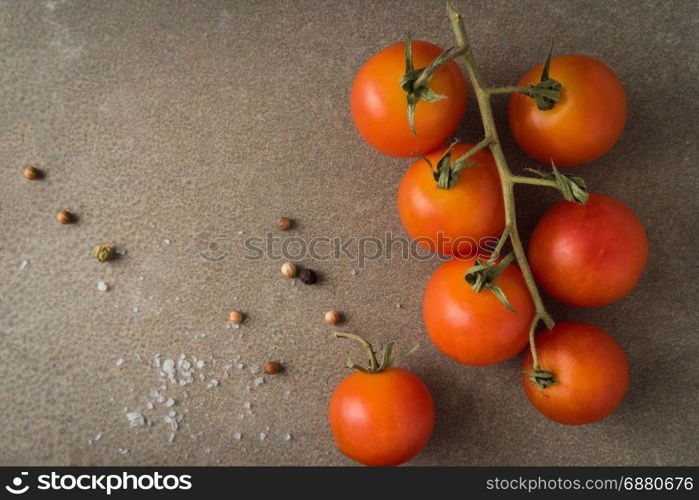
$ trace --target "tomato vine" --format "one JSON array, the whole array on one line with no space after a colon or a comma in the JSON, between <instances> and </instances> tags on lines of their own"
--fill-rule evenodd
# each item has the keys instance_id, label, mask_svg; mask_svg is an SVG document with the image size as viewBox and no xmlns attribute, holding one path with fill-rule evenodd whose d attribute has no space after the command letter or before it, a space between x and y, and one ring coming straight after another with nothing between
<instances>
[{"instance_id":1,"label":"tomato vine","mask_svg":"<svg viewBox=\"0 0 699 500\"><path fill-rule=\"evenodd\" d=\"M519 92L538 100L548 99L551 106L557 101L560 90L560 84L548 78L547 71L551 56L550 50L540 84L530 87L514 87L488 88L483 84L464 25L462 16L456 10L450 1L447 1L447 10L456 41L470 81L475 93L479 108L485 136L478 144L479 149L488 147L493 155L497 167L501 182L506 221L504 230L491 256L491 260L495 260L508 240L535 306L535 314L530 325L529 340L533 361L533 371L529 373L530 380L541 390L555 383L556 379L553 373L542 368L536 351L535 334L537 326L541 320L549 330L554 327L554 321L544 305L526 256L516 223L516 208L514 196L514 185L519 184L528 184L552 187L560 190L565 198L584 203L586 197L583 180L560 174L553 164L553 176L533 177L514 175L508 166L497 131L490 101L491 95ZM544 92L537 94L538 85L545 87ZM579 193L578 198L572 193Z\"/></svg>"}]
</instances>

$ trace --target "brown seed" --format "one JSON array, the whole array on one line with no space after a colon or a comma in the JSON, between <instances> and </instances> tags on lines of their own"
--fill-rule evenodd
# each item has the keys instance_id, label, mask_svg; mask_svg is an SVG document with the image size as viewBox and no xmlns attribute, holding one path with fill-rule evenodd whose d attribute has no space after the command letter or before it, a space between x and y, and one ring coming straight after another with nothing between
<instances>
[{"instance_id":1,"label":"brown seed","mask_svg":"<svg viewBox=\"0 0 699 500\"><path fill-rule=\"evenodd\" d=\"M66 210L63 210L58 213L56 217L59 223L64 224L69 224L73 222L74 218L73 214Z\"/></svg>"},{"instance_id":2,"label":"brown seed","mask_svg":"<svg viewBox=\"0 0 699 500\"><path fill-rule=\"evenodd\" d=\"M272 375L279 373L281 370L281 364L277 361L268 361L264 363L263 369L265 374Z\"/></svg>"},{"instance_id":3,"label":"brown seed","mask_svg":"<svg viewBox=\"0 0 699 500\"><path fill-rule=\"evenodd\" d=\"M281 271L283 275L289 278L292 278L296 276L298 272L298 268L297 265L291 262L286 262L281 266Z\"/></svg>"},{"instance_id":4,"label":"brown seed","mask_svg":"<svg viewBox=\"0 0 699 500\"><path fill-rule=\"evenodd\" d=\"M235 310L231 310L228 317L229 322L237 324L241 323L244 319L244 315L241 311Z\"/></svg>"},{"instance_id":5,"label":"brown seed","mask_svg":"<svg viewBox=\"0 0 699 500\"><path fill-rule=\"evenodd\" d=\"M276 221L276 225L277 229L281 231L285 231L289 229L292 225L292 221L289 219L285 217L279 217Z\"/></svg>"},{"instance_id":6,"label":"brown seed","mask_svg":"<svg viewBox=\"0 0 699 500\"><path fill-rule=\"evenodd\" d=\"M304 268L299 273L299 278L303 283L308 285L315 284L318 279L316 273L312 270Z\"/></svg>"},{"instance_id":7,"label":"brown seed","mask_svg":"<svg viewBox=\"0 0 699 500\"><path fill-rule=\"evenodd\" d=\"M39 179L43 177L43 172L35 166L31 165L32 166L27 166L23 171L23 176L29 180L35 180Z\"/></svg>"},{"instance_id":8,"label":"brown seed","mask_svg":"<svg viewBox=\"0 0 699 500\"><path fill-rule=\"evenodd\" d=\"M334 310L329 310L331 311L326 312L324 318L325 322L330 325L335 325L340 322L342 318L340 313L339 312Z\"/></svg>"}]
</instances>

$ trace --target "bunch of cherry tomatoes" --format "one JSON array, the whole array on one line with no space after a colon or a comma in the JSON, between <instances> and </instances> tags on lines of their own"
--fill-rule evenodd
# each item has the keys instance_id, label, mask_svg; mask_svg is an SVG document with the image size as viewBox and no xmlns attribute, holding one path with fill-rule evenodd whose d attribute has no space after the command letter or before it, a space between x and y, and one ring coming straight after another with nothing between
<instances>
[{"instance_id":1,"label":"bunch of cherry tomatoes","mask_svg":"<svg viewBox=\"0 0 699 500\"><path fill-rule=\"evenodd\" d=\"M357 130L372 147L388 155L419 158L406 171L398 189L397 202L400 219L409 235L435 252L454 257L435 270L424 293L424 321L431 340L445 355L465 365L482 366L499 363L516 355L528 344L537 311L517 262L492 255L493 247L474 246L472 242L496 241L506 226L501 179L493 156L487 148L467 154L475 145L460 143L445 147L460 123L467 105L467 83L454 60L444 63L416 88L412 87L423 70L445 55L440 48L430 42L408 39L376 53L360 68L351 90L351 112ZM612 197L593 193L579 201L561 201L552 206L539 221L529 242L528 258L535 281L551 298L574 307L602 307L625 297L641 277L649 248L644 227L630 208ZM564 55L534 68L522 77L517 88L531 88L545 78L558 84L558 97L546 106L525 91L512 93L509 103L509 126L516 141L537 162L565 167L587 163L606 153L619 139L625 123L627 107L623 86L612 70L600 61L584 55ZM358 370L338 384L329 405L330 426L339 449L353 460L369 465L397 465L414 457L428 442L434 423L434 406L429 390L415 374L392 366L402 355L392 358L392 343L380 363L370 344L363 341L371 359L368 368L348 363ZM587 323L561 322L536 334L536 360L530 350L525 354L522 380L527 397L540 413L560 423L578 425L598 421L613 412L625 395L629 381L627 358L619 344L606 332ZM475 280L474 270L484 273Z\"/></svg>"}]
</instances>

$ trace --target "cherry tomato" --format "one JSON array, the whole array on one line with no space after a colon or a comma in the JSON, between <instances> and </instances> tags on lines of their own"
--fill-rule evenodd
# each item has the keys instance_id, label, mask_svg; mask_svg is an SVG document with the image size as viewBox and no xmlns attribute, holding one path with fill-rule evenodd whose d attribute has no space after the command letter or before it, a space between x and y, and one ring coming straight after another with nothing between
<instances>
[{"instance_id":1,"label":"cherry tomato","mask_svg":"<svg viewBox=\"0 0 699 500\"><path fill-rule=\"evenodd\" d=\"M506 308L491 291L485 289L479 292L474 291L464 277L466 271L476 263L473 259L454 259L441 265L433 274L426 288L423 305L424 320L431 339L440 350L453 359L464 364L483 366L501 362L515 355L527 344L530 324L534 314L534 306L519 268L512 263L496 278L495 284L501 288L515 312Z\"/></svg>"},{"instance_id":2,"label":"cherry tomato","mask_svg":"<svg viewBox=\"0 0 699 500\"><path fill-rule=\"evenodd\" d=\"M348 376L336 387L329 404L329 421L334 438L340 451L357 462L371 466L389 466L401 464L416 456L428 442L433 429L435 416L433 399L428 389L419 377L408 371L392 367L377 373L356 372Z\"/></svg>"},{"instance_id":3,"label":"cherry tomato","mask_svg":"<svg viewBox=\"0 0 699 500\"><path fill-rule=\"evenodd\" d=\"M536 226L531 238L528 251L529 260L536 282L554 299L574 307L598 307L607 305L627 295L641 277L647 260L648 248L647 236L642 224L630 208L613 197L592 193L585 205L564 201L558 202L546 212Z\"/></svg>"},{"instance_id":4,"label":"cherry tomato","mask_svg":"<svg viewBox=\"0 0 699 500\"><path fill-rule=\"evenodd\" d=\"M559 322L552 329L539 332L536 337L536 347L541 369L551 371L554 375L556 383L540 391L530 380L526 372L523 376L526 395L537 410L550 419L564 424L579 425L595 422L605 418L617 408L626 393L629 382L628 362L622 348L608 333L592 325L578 322ZM524 356L524 372L533 371L531 351Z\"/></svg>"},{"instance_id":5,"label":"cherry tomato","mask_svg":"<svg viewBox=\"0 0 699 500\"><path fill-rule=\"evenodd\" d=\"M566 55L552 59L549 76L562 84L561 98L551 110L543 111L538 109L533 98L520 94L512 94L509 104L509 123L514 138L530 157L548 165L552 159L557 166L572 166L592 161L611 149L621 135L627 115L627 104L623 86L612 70L600 61L584 55ZM543 65L539 65L523 76L518 85L528 86L539 82Z\"/></svg>"},{"instance_id":6,"label":"cherry tomato","mask_svg":"<svg viewBox=\"0 0 699 500\"><path fill-rule=\"evenodd\" d=\"M351 111L355 126L365 140L378 151L392 156L409 157L415 152L426 154L439 147L452 136L461 121L466 107L467 89L463 74L455 62L450 62L436 72L427 86L436 93L448 97L431 103L421 100L417 103L415 111L415 127L417 136L413 134L408 123L406 93L398 82L405 72L405 42L399 42L384 49L368 60L359 71L354 81L351 92ZM416 69L427 67L443 51L437 46L426 41L412 40L413 63Z\"/></svg>"},{"instance_id":7,"label":"cherry tomato","mask_svg":"<svg viewBox=\"0 0 699 500\"><path fill-rule=\"evenodd\" d=\"M468 160L479 165L467 167L460 171L457 183L448 189L439 189L429 165L421 159L412 164L403 177L398 190L397 201L399 216L406 231L423 246L443 254L474 255L486 238L495 239L501 234L505 224L505 217L500 178L491 153L487 151L480 151ZM456 144L450 156L455 160L472 148L470 144ZM427 155L432 165L436 165L446 149Z\"/></svg>"}]
</instances>

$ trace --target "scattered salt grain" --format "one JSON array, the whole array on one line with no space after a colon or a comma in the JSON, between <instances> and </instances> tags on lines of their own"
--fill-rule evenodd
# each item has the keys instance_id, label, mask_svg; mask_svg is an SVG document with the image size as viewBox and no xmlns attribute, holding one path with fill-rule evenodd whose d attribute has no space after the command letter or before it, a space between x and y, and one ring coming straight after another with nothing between
<instances>
[{"instance_id":1,"label":"scattered salt grain","mask_svg":"<svg viewBox=\"0 0 699 500\"><path fill-rule=\"evenodd\" d=\"M251 403L248 401L247 401L243 403L243 407L248 410L252 409L251 408Z\"/></svg>"},{"instance_id":2,"label":"scattered salt grain","mask_svg":"<svg viewBox=\"0 0 699 500\"><path fill-rule=\"evenodd\" d=\"M290 441L292 439L292 435L289 433L288 433L284 435L284 440L286 441Z\"/></svg>"},{"instance_id":3,"label":"scattered salt grain","mask_svg":"<svg viewBox=\"0 0 699 500\"><path fill-rule=\"evenodd\" d=\"M264 377L259 377L254 380L254 386L256 387L260 385L264 384L265 380Z\"/></svg>"},{"instance_id":4,"label":"scattered salt grain","mask_svg":"<svg viewBox=\"0 0 699 500\"><path fill-rule=\"evenodd\" d=\"M397 309L401 309L402 307L403 306L399 303L396 303L396 307Z\"/></svg>"},{"instance_id":5,"label":"scattered salt grain","mask_svg":"<svg viewBox=\"0 0 699 500\"><path fill-rule=\"evenodd\" d=\"M102 435L102 432L98 432L93 439L93 441L97 441L101 439Z\"/></svg>"},{"instance_id":6,"label":"scattered salt grain","mask_svg":"<svg viewBox=\"0 0 699 500\"><path fill-rule=\"evenodd\" d=\"M138 426L142 426L145 424L145 420L143 416L140 411L133 411L128 413L127 411L126 416L129 421L129 425L132 427Z\"/></svg>"},{"instance_id":7,"label":"scattered salt grain","mask_svg":"<svg viewBox=\"0 0 699 500\"><path fill-rule=\"evenodd\" d=\"M120 256L122 256L126 255L127 251L124 249L119 248L116 250L116 254Z\"/></svg>"},{"instance_id":8,"label":"scattered salt grain","mask_svg":"<svg viewBox=\"0 0 699 500\"><path fill-rule=\"evenodd\" d=\"M254 365L250 367L250 371L252 374L256 374L259 373L260 369L259 366L255 365Z\"/></svg>"},{"instance_id":9,"label":"scattered salt grain","mask_svg":"<svg viewBox=\"0 0 699 500\"><path fill-rule=\"evenodd\" d=\"M109 288L108 284L107 283L103 281L99 281L96 285L97 290L104 292L106 292Z\"/></svg>"},{"instance_id":10,"label":"scattered salt grain","mask_svg":"<svg viewBox=\"0 0 699 500\"><path fill-rule=\"evenodd\" d=\"M119 448L118 447L117 452L122 455L127 455L129 452L129 450L125 448Z\"/></svg>"},{"instance_id":11,"label":"scattered salt grain","mask_svg":"<svg viewBox=\"0 0 699 500\"><path fill-rule=\"evenodd\" d=\"M24 261L21 261L18 267L19 270L21 271L27 266L28 262L27 260L22 260Z\"/></svg>"},{"instance_id":12,"label":"scattered salt grain","mask_svg":"<svg viewBox=\"0 0 699 500\"><path fill-rule=\"evenodd\" d=\"M164 244L169 245L171 242L172 241L168 238L164 238L163 241Z\"/></svg>"},{"instance_id":13,"label":"scattered salt grain","mask_svg":"<svg viewBox=\"0 0 699 500\"><path fill-rule=\"evenodd\" d=\"M233 438L236 440L241 440L242 436L243 435L239 432L237 432L233 434Z\"/></svg>"},{"instance_id":14,"label":"scattered salt grain","mask_svg":"<svg viewBox=\"0 0 699 500\"><path fill-rule=\"evenodd\" d=\"M149 402L145 405L146 409L152 410L150 409L153 409L153 405L152 402Z\"/></svg>"},{"instance_id":15,"label":"scattered salt grain","mask_svg":"<svg viewBox=\"0 0 699 500\"><path fill-rule=\"evenodd\" d=\"M133 313L138 313L139 311L138 307L133 307Z\"/></svg>"},{"instance_id":16,"label":"scattered salt grain","mask_svg":"<svg viewBox=\"0 0 699 500\"><path fill-rule=\"evenodd\" d=\"M165 401L164 406L168 407L172 407L175 403L174 399L170 398L169 398Z\"/></svg>"},{"instance_id":17,"label":"scattered salt grain","mask_svg":"<svg viewBox=\"0 0 699 500\"><path fill-rule=\"evenodd\" d=\"M115 363L115 366L118 367L122 366L124 362L124 360L120 358L121 359L117 359Z\"/></svg>"},{"instance_id":18,"label":"scattered salt grain","mask_svg":"<svg viewBox=\"0 0 699 500\"><path fill-rule=\"evenodd\" d=\"M209 389L215 387L216 387L220 384L219 383L216 379L212 379L207 383L206 388Z\"/></svg>"},{"instance_id":19,"label":"scattered salt grain","mask_svg":"<svg viewBox=\"0 0 699 500\"><path fill-rule=\"evenodd\" d=\"M162 368L164 372L169 374L174 372L175 364L175 362L171 359L167 359L162 363Z\"/></svg>"},{"instance_id":20,"label":"scattered salt grain","mask_svg":"<svg viewBox=\"0 0 699 500\"><path fill-rule=\"evenodd\" d=\"M266 439L267 435L265 432L260 432L259 437L260 441L262 441Z\"/></svg>"},{"instance_id":21,"label":"scattered salt grain","mask_svg":"<svg viewBox=\"0 0 699 500\"><path fill-rule=\"evenodd\" d=\"M202 368L206 365L205 364L204 360L197 360L196 363L197 368Z\"/></svg>"},{"instance_id":22,"label":"scattered salt grain","mask_svg":"<svg viewBox=\"0 0 699 500\"><path fill-rule=\"evenodd\" d=\"M175 437L175 433L173 432L172 432L168 434L168 438L167 439L169 443L172 443L174 441Z\"/></svg>"},{"instance_id":23,"label":"scattered salt grain","mask_svg":"<svg viewBox=\"0 0 699 500\"><path fill-rule=\"evenodd\" d=\"M357 272L354 268L353 270L351 270L349 274L353 276L357 274Z\"/></svg>"}]
</instances>

